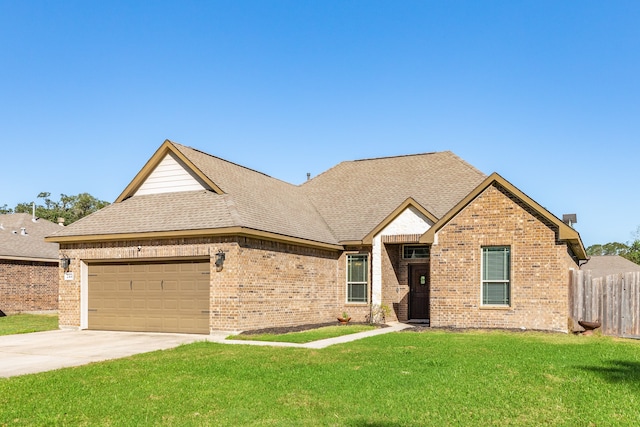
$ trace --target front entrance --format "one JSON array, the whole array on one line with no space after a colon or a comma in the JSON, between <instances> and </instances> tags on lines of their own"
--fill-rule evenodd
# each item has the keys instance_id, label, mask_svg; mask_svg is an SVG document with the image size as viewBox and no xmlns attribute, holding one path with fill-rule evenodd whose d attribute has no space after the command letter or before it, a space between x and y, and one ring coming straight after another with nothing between
<instances>
[{"instance_id":1,"label":"front entrance","mask_svg":"<svg viewBox=\"0 0 640 427\"><path fill-rule=\"evenodd\" d=\"M409 284L410 288L409 299L409 319L413 320L420 319L429 319L429 297L430 291L429 268L429 264L409 264Z\"/></svg>"}]
</instances>

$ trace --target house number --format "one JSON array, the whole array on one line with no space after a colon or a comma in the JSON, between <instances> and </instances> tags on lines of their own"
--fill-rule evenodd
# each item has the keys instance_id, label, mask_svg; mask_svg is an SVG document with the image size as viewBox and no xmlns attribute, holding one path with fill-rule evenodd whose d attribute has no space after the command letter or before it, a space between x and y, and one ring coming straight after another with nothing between
<instances>
[{"instance_id":1,"label":"house number","mask_svg":"<svg viewBox=\"0 0 640 427\"><path fill-rule=\"evenodd\" d=\"M420 276L420 283L421 285L425 285L426 283L426 276Z\"/></svg>"}]
</instances>

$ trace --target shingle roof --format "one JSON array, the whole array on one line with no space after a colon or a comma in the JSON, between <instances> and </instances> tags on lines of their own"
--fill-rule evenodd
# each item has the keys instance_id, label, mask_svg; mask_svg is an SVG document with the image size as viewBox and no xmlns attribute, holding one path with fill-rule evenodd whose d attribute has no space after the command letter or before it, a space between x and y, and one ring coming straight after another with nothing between
<instances>
[{"instance_id":1,"label":"shingle roof","mask_svg":"<svg viewBox=\"0 0 640 427\"><path fill-rule=\"evenodd\" d=\"M167 141L164 146L179 153L194 168L219 188L223 195L208 190L135 196L135 185L130 185L115 203L59 231L54 237L102 235L240 227L329 244L338 244L342 241L362 239L410 196L436 217L440 217L485 178L483 174L450 152L413 155L344 162L298 187L264 174L183 145Z\"/></svg>"},{"instance_id":2,"label":"shingle roof","mask_svg":"<svg viewBox=\"0 0 640 427\"><path fill-rule=\"evenodd\" d=\"M634 263L618 255L610 255L606 256L591 256L586 264L581 265L580 270L591 270L592 277L603 277L609 275L631 272L640 272L640 265Z\"/></svg>"},{"instance_id":3,"label":"shingle roof","mask_svg":"<svg viewBox=\"0 0 640 427\"><path fill-rule=\"evenodd\" d=\"M206 229L213 228L230 227L235 225L229 213L224 195L218 195L208 191L197 191L166 193L138 196L129 198L119 203L112 204L58 231L54 236L72 236L141 233L160 231L178 231L191 230L195 228Z\"/></svg>"},{"instance_id":4,"label":"shingle roof","mask_svg":"<svg viewBox=\"0 0 640 427\"><path fill-rule=\"evenodd\" d=\"M298 187L183 145L172 143L175 148L222 190L224 194L204 190L200 191L165 193L130 197L109 206L72 224L52 237L82 236L213 229L229 227L241 227L330 244L338 244L335 238L314 207Z\"/></svg>"},{"instance_id":5,"label":"shingle roof","mask_svg":"<svg viewBox=\"0 0 640 427\"><path fill-rule=\"evenodd\" d=\"M386 216L407 199L411 197L438 219L485 179L485 175L449 151L441 152L343 162L302 185L322 215L329 224L340 241L359 240L384 220Z\"/></svg>"},{"instance_id":6,"label":"shingle roof","mask_svg":"<svg viewBox=\"0 0 640 427\"><path fill-rule=\"evenodd\" d=\"M16 213L12 214L0 214L0 259L4 258L19 259L31 259L58 260L58 251L59 245L56 243L45 242L44 237L58 231L62 228L58 225L44 219L38 219L32 222L32 215L24 213ZM26 235L22 234L21 228L25 229Z\"/></svg>"},{"instance_id":7,"label":"shingle roof","mask_svg":"<svg viewBox=\"0 0 640 427\"><path fill-rule=\"evenodd\" d=\"M219 187L229 197L229 204L235 211L236 225L259 230L326 243L338 243L313 205L299 187L199 151L179 144L173 144Z\"/></svg>"}]
</instances>

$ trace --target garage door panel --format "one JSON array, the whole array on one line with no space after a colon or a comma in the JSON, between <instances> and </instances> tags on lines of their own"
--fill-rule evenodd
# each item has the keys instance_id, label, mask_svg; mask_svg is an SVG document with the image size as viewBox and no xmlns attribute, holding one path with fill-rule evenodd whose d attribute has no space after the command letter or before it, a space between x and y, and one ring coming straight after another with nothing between
<instances>
[{"instance_id":1,"label":"garage door panel","mask_svg":"<svg viewBox=\"0 0 640 427\"><path fill-rule=\"evenodd\" d=\"M130 317L130 323L134 329L134 330L139 331L144 331L148 330L146 326L147 324L147 318L148 317L144 316L135 315ZM125 326L124 324L123 327Z\"/></svg>"},{"instance_id":2,"label":"garage door panel","mask_svg":"<svg viewBox=\"0 0 640 427\"><path fill-rule=\"evenodd\" d=\"M118 292L123 291L129 291L133 290L133 284L131 280L123 281L121 280L117 282L117 290ZM103 291L105 290L103 286Z\"/></svg>"},{"instance_id":3,"label":"garage door panel","mask_svg":"<svg viewBox=\"0 0 640 427\"><path fill-rule=\"evenodd\" d=\"M177 292L179 289L179 284L177 280L165 280L162 285L165 292L172 292L170 291Z\"/></svg>"},{"instance_id":4,"label":"garage door panel","mask_svg":"<svg viewBox=\"0 0 640 427\"><path fill-rule=\"evenodd\" d=\"M149 328L153 328L159 331L163 330L163 320L162 316L158 316L154 317L147 317L146 320L146 324Z\"/></svg>"},{"instance_id":5,"label":"garage door panel","mask_svg":"<svg viewBox=\"0 0 640 427\"><path fill-rule=\"evenodd\" d=\"M157 273L165 271L166 271L166 268L167 264L163 264L157 263L159 264L144 264L144 272Z\"/></svg>"},{"instance_id":6,"label":"garage door panel","mask_svg":"<svg viewBox=\"0 0 640 427\"><path fill-rule=\"evenodd\" d=\"M104 299L93 305L93 308L101 311L106 310L115 311L119 309L119 305L120 305L119 301L116 299Z\"/></svg>"},{"instance_id":7,"label":"garage door panel","mask_svg":"<svg viewBox=\"0 0 640 427\"><path fill-rule=\"evenodd\" d=\"M113 292L117 290L118 288L118 282L114 280L103 282L101 287L99 290L102 292Z\"/></svg>"},{"instance_id":8,"label":"garage door panel","mask_svg":"<svg viewBox=\"0 0 640 427\"><path fill-rule=\"evenodd\" d=\"M208 310L209 306L202 301L197 299L191 299L183 298L178 301L179 306L178 308L182 311L196 310L197 312L201 312L204 310Z\"/></svg>"},{"instance_id":9,"label":"garage door panel","mask_svg":"<svg viewBox=\"0 0 640 427\"><path fill-rule=\"evenodd\" d=\"M142 296L138 296L138 297L131 299L129 305L123 304L122 308L125 309L135 311L142 311L146 310L147 306L147 300Z\"/></svg>"},{"instance_id":10,"label":"garage door panel","mask_svg":"<svg viewBox=\"0 0 640 427\"><path fill-rule=\"evenodd\" d=\"M148 264L129 264L128 267L130 272L134 273L147 273L149 266Z\"/></svg>"},{"instance_id":11,"label":"garage door panel","mask_svg":"<svg viewBox=\"0 0 640 427\"><path fill-rule=\"evenodd\" d=\"M152 298L146 300L146 305L142 307L145 309L145 308L150 311L152 310L161 311L166 307L163 307L163 299L161 298Z\"/></svg>"},{"instance_id":12,"label":"garage door panel","mask_svg":"<svg viewBox=\"0 0 640 427\"><path fill-rule=\"evenodd\" d=\"M172 263L122 264L102 264L89 266L89 329L99 329L162 332L209 333L209 262L174 262Z\"/></svg>"},{"instance_id":13,"label":"garage door panel","mask_svg":"<svg viewBox=\"0 0 640 427\"><path fill-rule=\"evenodd\" d=\"M178 298L165 298L163 301L164 309L170 311L177 311L179 308L179 302Z\"/></svg>"}]
</instances>

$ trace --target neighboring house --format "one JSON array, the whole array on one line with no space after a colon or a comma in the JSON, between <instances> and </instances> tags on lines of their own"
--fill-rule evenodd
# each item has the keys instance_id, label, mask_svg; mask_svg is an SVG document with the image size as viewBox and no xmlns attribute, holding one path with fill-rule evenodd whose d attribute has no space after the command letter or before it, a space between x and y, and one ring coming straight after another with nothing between
<instances>
[{"instance_id":1,"label":"neighboring house","mask_svg":"<svg viewBox=\"0 0 640 427\"><path fill-rule=\"evenodd\" d=\"M603 256L590 256L588 261L580 265L580 270L587 270L591 271L591 277L593 278L604 277L610 275L622 274L632 272L640 272L640 265L626 259L621 256L615 255L607 255Z\"/></svg>"},{"instance_id":2,"label":"neighboring house","mask_svg":"<svg viewBox=\"0 0 640 427\"><path fill-rule=\"evenodd\" d=\"M55 311L58 307L59 259L58 261L59 247L57 243L45 242L44 237L58 231L61 227L47 220L34 218L27 213L0 214L0 310L6 314L25 312L32 312Z\"/></svg>"},{"instance_id":3,"label":"neighboring house","mask_svg":"<svg viewBox=\"0 0 640 427\"><path fill-rule=\"evenodd\" d=\"M165 141L113 204L57 232L47 240L60 243L61 257L70 259L68 273L60 283L60 327L119 330L207 333L213 330L235 331L335 321L344 310L357 322L374 318L381 306L391 308L386 320L427 322L436 327L520 328L567 331L569 272L587 257L578 233L497 174L486 176L450 152L432 153L343 162L298 187L172 141Z\"/></svg>"}]
</instances>

